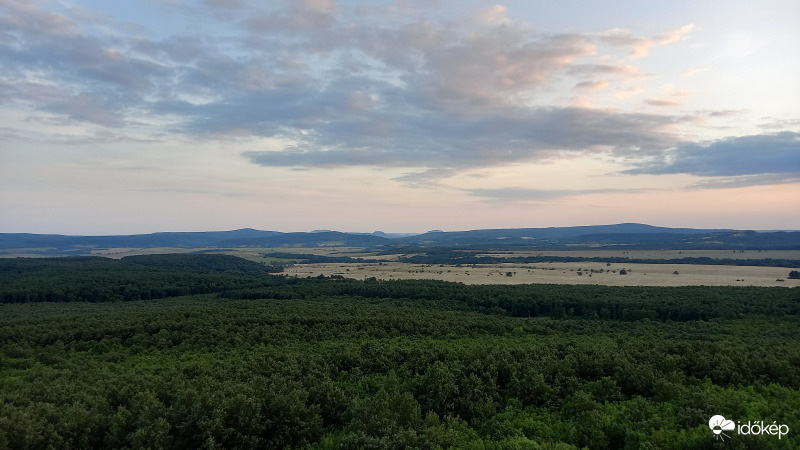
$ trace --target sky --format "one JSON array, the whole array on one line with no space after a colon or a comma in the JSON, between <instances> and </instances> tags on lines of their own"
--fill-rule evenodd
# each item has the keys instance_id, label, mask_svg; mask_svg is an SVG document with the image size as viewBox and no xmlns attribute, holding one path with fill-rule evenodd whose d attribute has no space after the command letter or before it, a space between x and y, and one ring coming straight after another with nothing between
<instances>
[{"instance_id":1,"label":"sky","mask_svg":"<svg viewBox=\"0 0 800 450\"><path fill-rule=\"evenodd\" d=\"M243 0L0 0L0 231L93 235L252 228L281 231L333 230L403 232L587 225L635 222L661 226L768 230L800 228L800 3L795 0L655 1L528 1L310 0L260 2Z\"/></svg>"}]
</instances>

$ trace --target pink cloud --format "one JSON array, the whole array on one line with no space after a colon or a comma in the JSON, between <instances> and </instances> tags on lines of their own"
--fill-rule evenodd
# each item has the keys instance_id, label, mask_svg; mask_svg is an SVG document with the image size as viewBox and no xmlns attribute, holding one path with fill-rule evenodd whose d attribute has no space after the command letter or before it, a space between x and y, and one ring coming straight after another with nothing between
<instances>
[{"instance_id":1,"label":"pink cloud","mask_svg":"<svg viewBox=\"0 0 800 450\"><path fill-rule=\"evenodd\" d=\"M669 107L680 106L681 103L671 99L659 98L651 98L644 100L644 103L651 106L662 107Z\"/></svg>"},{"instance_id":2,"label":"pink cloud","mask_svg":"<svg viewBox=\"0 0 800 450\"><path fill-rule=\"evenodd\" d=\"M36 7L29 1L5 0L0 1L0 6L9 10L11 14L0 16L0 24L4 24L7 27L54 36L61 36L73 34L77 29L74 23L70 19L63 15L46 11Z\"/></svg>"},{"instance_id":3,"label":"pink cloud","mask_svg":"<svg viewBox=\"0 0 800 450\"><path fill-rule=\"evenodd\" d=\"M597 81L585 81L578 83L574 87L574 89L583 90L603 90L609 86L609 82L605 80L601 80Z\"/></svg>"},{"instance_id":4,"label":"pink cloud","mask_svg":"<svg viewBox=\"0 0 800 450\"><path fill-rule=\"evenodd\" d=\"M611 29L600 33L600 40L605 43L614 46L623 47L627 47L631 49L629 56L634 58L646 56L652 47L665 45L679 41L683 39L695 29L695 25L690 24L685 26L662 33L651 38L633 36L629 30L618 28Z\"/></svg>"},{"instance_id":5,"label":"pink cloud","mask_svg":"<svg viewBox=\"0 0 800 450\"><path fill-rule=\"evenodd\" d=\"M499 25L509 23L510 21L506 14L508 9L504 6L497 4L485 8L479 17L479 20L484 23L492 25Z\"/></svg>"},{"instance_id":6,"label":"pink cloud","mask_svg":"<svg viewBox=\"0 0 800 450\"><path fill-rule=\"evenodd\" d=\"M683 91L676 91L664 97L657 97L649 98L643 102L651 106L664 107L682 106L681 98L689 96L693 93L690 91L681 90Z\"/></svg>"},{"instance_id":7,"label":"pink cloud","mask_svg":"<svg viewBox=\"0 0 800 450\"><path fill-rule=\"evenodd\" d=\"M629 87L622 89L618 89L616 92L616 97L619 99L623 99L635 95L637 95L643 92L643 88L636 86L638 87Z\"/></svg>"}]
</instances>

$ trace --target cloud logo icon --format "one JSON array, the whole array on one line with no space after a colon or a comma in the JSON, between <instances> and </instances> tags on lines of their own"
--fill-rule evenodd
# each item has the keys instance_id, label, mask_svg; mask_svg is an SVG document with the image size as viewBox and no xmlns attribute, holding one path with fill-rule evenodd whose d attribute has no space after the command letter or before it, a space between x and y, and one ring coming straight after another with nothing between
<instances>
[{"instance_id":1,"label":"cloud logo icon","mask_svg":"<svg viewBox=\"0 0 800 450\"><path fill-rule=\"evenodd\" d=\"M709 427L715 436L714 438L725 439L721 436L730 437L730 436L726 434L722 431L729 431L735 429L735 423L731 420L726 420L723 416L719 415L715 415L710 418L709 423Z\"/></svg>"}]
</instances>

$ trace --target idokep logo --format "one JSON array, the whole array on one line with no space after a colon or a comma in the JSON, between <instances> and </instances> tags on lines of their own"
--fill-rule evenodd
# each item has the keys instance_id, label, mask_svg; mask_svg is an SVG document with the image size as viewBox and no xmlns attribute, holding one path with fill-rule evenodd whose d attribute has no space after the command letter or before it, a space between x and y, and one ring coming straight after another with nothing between
<instances>
[{"instance_id":1,"label":"idokep logo","mask_svg":"<svg viewBox=\"0 0 800 450\"><path fill-rule=\"evenodd\" d=\"M730 438L730 435L724 433L724 431L730 431L735 429L735 425L733 421L727 420L721 415L713 415L709 421L709 426L711 430L714 434L715 438L724 440L724 436Z\"/></svg>"},{"instance_id":2,"label":"idokep logo","mask_svg":"<svg viewBox=\"0 0 800 450\"><path fill-rule=\"evenodd\" d=\"M784 435L788 434L790 428L785 424L779 425L775 422L765 425L763 421L757 421L753 422L749 421L745 424L737 421L738 425L731 420L726 419L720 415L715 415L710 418L708 425L716 439L730 438L730 435L725 433L725 431L732 432L742 435L759 435L764 434L773 435L777 435L779 440Z\"/></svg>"}]
</instances>

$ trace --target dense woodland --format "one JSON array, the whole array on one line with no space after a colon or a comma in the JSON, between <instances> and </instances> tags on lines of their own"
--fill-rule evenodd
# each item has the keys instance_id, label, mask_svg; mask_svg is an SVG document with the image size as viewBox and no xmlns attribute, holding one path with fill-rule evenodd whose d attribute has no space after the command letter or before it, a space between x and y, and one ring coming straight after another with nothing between
<instances>
[{"instance_id":1,"label":"dense woodland","mask_svg":"<svg viewBox=\"0 0 800 450\"><path fill-rule=\"evenodd\" d=\"M485 256L485 250L457 250L450 248L436 248L414 251L410 249L405 249L412 255L400 257L400 261L415 264L487 264L510 263L523 264L553 262L585 262L655 264L682 264L752 266L784 267L791 268L800 267L800 260L780 258L771 258L768 251L764 251L763 258L750 258L746 259L728 258L694 257L685 257L668 259L660 258L641 258L598 256L591 257L539 255L535 256L514 256L512 252L508 252L509 256ZM387 255L397 253L397 251L379 253Z\"/></svg>"},{"instance_id":2,"label":"dense woodland","mask_svg":"<svg viewBox=\"0 0 800 450\"><path fill-rule=\"evenodd\" d=\"M113 259L0 259L0 448L420 448L528 449L615 448L800 448L800 288L695 287L675 288L545 285L473 286L435 281L389 281L318 278L298 279L272 275L262 265L222 255L161 255ZM734 420L787 424L791 431L782 437L734 435L720 442L708 428L708 419L717 413Z\"/></svg>"}]
</instances>

